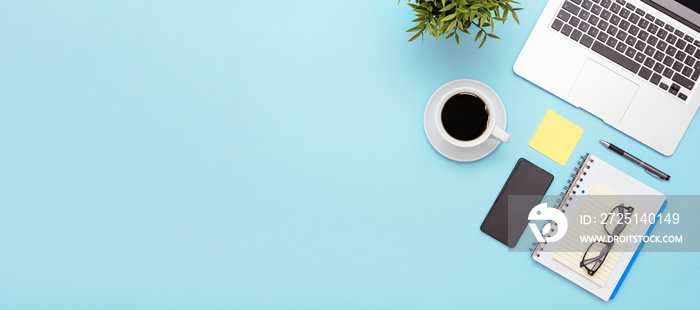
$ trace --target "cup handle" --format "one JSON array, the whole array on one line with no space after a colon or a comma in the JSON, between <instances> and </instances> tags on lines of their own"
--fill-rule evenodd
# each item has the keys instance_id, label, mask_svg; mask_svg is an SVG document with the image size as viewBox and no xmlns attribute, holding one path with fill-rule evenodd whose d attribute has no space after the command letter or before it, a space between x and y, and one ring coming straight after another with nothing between
<instances>
[{"instance_id":1,"label":"cup handle","mask_svg":"<svg viewBox=\"0 0 700 310\"><path fill-rule=\"evenodd\" d=\"M505 131L498 127L494 127L491 137L501 141L505 143L508 143L511 137L510 134L506 133Z\"/></svg>"}]
</instances>

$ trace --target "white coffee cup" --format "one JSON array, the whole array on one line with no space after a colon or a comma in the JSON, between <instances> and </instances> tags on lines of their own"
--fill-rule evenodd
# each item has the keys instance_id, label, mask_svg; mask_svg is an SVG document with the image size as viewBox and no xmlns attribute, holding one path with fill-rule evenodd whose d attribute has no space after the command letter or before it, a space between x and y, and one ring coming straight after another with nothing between
<instances>
[{"instance_id":1,"label":"white coffee cup","mask_svg":"<svg viewBox=\"0 0 700 310\"><path fill-rule=\"evenodd\" d=\"M494 103L487 99L488 97L483 92L476 88L468 87L461 87L450 90L439 102L435 115L439 134L447 141L451 144L458 147L468 148L477 146L485 142L489 139L494 139L506 143L508 143L511 137L510 135L496 125L496 115L497 111L494 107ZM467 141L454 138L446 131L442 122L442 111L447 101L454 96L460 94L468 94L476 96L482 100L489 116L486 128L480 136L472 140Z\"/></svg>"}]
</instances>

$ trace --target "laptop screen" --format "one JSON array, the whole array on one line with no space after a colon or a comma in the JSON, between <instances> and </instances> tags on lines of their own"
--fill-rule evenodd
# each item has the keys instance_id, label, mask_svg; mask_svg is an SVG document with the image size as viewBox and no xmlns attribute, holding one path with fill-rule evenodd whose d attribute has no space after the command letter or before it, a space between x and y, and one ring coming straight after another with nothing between
<instances>
[{"instance_id":1,"label":"laptop screen","mask_svg":"<svg viewBox=\"0 0 700 310\"><path fill-rule=\"evenodd\" d=\"M695 25L696 26L700 26L700 1L696 0L650 0L656 4L658 9L659 5L660 7L667 10L666 14L667 13L671 13L670 16L677 15L674 17L679 17L684 20ZM644 2L649 2L648 0Z\"/></svg>"},{"instance_id":2,"label":"laptop screen","mask_svg":"<svg viewBox=\"0 0 700 310\"><path fill-rule=\"evenodd\" d=\"M699 8L700 10L700 3L699 3L695 0L692 1L688 0L679 0L675 2L677 2L688 8L689 8L694 11L700 13Z\"/></svg>"}]
</instances>

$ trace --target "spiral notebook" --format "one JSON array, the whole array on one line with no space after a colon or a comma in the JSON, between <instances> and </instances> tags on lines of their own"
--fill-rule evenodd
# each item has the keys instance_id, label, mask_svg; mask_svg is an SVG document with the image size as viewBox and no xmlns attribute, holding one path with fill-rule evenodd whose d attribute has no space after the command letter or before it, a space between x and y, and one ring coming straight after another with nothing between
<instances>
[{"instance_id":1,"label":"spiral notebook","mask_svg":"<svg viewBox=\"0 0 700 310\"><path fill-rule=\"evenodd\" d=\"M656 215L662 211L666 205L666 196L608 164L593 155L583 155L569 181L566 192L561 193L558 208L565 214L568 221L568 229L563 238L555 242L547 242L547 235L544 242L534 244L532 258L593 294L606 301L614 298L644 243L615 243L600 268L591 276L579 265L589 244L582 241L580 236L604 235L603 225L584 224L581 220L587 216L591 220L611 211L611 207L623 203L627 206L633 206L637 214L652 214ZM619 236L648 236L653 228L653 223L634 220L630 222ZM557 226L553 224L550 236L556 234Z\"/></svg>"}]
</instances>

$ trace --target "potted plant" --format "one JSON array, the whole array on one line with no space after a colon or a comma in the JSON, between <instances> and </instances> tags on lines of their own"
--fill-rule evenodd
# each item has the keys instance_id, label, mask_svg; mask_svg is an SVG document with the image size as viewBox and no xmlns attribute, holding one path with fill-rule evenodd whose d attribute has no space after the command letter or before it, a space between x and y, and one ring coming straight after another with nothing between
<instances>
[{"instance_id":1,"label":"potted plant","mask_svg":"<svg viewBox=\"0 0 700 310\"><path fill-rule=\"evenodd\" d=\"M512 0L408 0L408 4L412 9L416 16L415 20L416 26L406 32L416 32L408 41L413 41L427 33L438 41L443 36L447 39L453 37L459 46L460 42L458 31L470 35L470 31L477 31L474 41L475 43L481 38L480 49L488 38L501 39L494 32L494 26L498 21L504 25L510 15L519 25L519 20L516 12L523 8L515 8L511 5L520 3Z\"/></svg>"}]
</instances>

